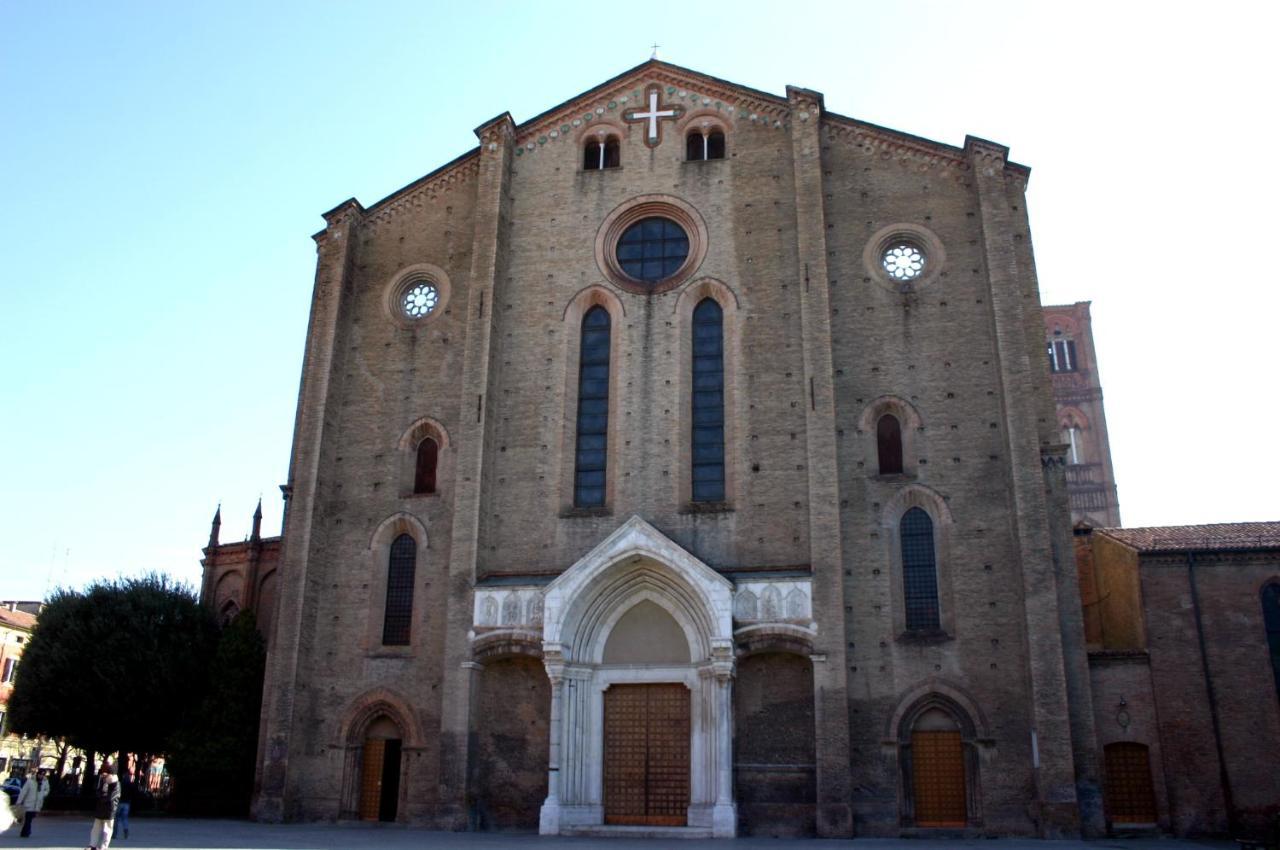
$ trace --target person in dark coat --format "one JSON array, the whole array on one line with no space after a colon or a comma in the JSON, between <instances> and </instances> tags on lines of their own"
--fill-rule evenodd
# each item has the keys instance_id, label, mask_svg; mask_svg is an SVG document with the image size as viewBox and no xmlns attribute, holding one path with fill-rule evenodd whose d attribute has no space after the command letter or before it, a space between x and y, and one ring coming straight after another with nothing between
<instances>
[{"instance_id":1,"label":"person in dark coat","mask_svg":"<svg viewBox=\"0 0 1280 850\"><path fill-rule=\"evenodd\" d=\"M110 761L104 760L99 771L96 793L94 820L90 835L90 850L108 850L110 843L115 819L120 799L120 784Z\"/></svg>"},{"instance_id":2,"label":"person in dark coat","mask_svg":"<svg viewBox=\"0 0 1280 850\"><path fill-rule=\"evenodd\" d=\"M120 761L119 777L120 791L120 801L118 806L112 834L113 840L121 837L122 833L124 839L129 839L129 816L134 796L134 784L132 772L130 768L130 757L124 755Z\"/></svg>"}]
</instances>

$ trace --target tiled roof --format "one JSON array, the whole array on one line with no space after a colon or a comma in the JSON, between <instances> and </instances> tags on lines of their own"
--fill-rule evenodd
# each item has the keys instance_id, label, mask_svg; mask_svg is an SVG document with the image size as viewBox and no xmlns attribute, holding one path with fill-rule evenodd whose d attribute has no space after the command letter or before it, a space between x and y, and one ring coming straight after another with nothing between
<instances>
[{"instance_id":1,"label":"tiled roof","mask_svg":"<svg viewBox=\"0 0 1280 850\"><path fill-rule=\"evenodd\" d=\"M1159 527L1098 529L1098 531L1141 552L1163 552L1193 550L1280 548L1280 522L1244 522L1232 523Z\"/></svg>"},{"instance_id":2,"label":"tiled roof","mask_svg":"<svg viewBox=\"0 0 1280 850\"><path fill-rule=\"evenodd\" d=\"M6 609L0 608L0 625L23 629L29 631L33 629L36 622L36 616L22 611L13 611Z\"/></svg>"}]
</instances>

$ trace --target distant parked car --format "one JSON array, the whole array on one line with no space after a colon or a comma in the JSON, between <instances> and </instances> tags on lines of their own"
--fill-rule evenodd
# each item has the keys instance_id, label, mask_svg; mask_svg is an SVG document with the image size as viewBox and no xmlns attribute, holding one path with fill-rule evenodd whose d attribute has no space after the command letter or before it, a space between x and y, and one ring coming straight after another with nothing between
<instances>
[{"instance_id":1,"label":"distant parked car","mask_svg":"<svg viewBox=\"0 0 1280 850\"><path fill-rule=\"evenodd\" d=\"M4 792L8 795L10 804L15 802L23 784L23 780L17 777L11 777L5 780L2 787Z\"/></svg>"}]
</instances>

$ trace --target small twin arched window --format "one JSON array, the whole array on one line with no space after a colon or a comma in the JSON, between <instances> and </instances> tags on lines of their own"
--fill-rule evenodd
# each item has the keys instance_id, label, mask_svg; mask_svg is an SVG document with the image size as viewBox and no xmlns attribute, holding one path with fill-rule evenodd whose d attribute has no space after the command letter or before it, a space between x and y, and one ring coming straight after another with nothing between
<instances>
[{"instance_id":1,"label":"small twin arched window","mask_svg":"<svg viewBox=\"0 0 1280 850\"><path fill-rule=\"evenodd\" d=\"M710 130L705 132L701 130L693 130L686 136L686 160L691 161L701 161L725 158L725 134L719 130Z\"/></svg>"},{"instance_id":2,"label":"small twin arched window","mask_svg":"<svg viewBox=\"0 0 1280 850\"><path fill-rule=\"evenodd\" d=\"M616 168L620 166L620 139L616 136L610 135L605 137L597 137L589 138L585 141L583 151L583 170L600 170L610 168Z\"/></svg>"}]
</instances>

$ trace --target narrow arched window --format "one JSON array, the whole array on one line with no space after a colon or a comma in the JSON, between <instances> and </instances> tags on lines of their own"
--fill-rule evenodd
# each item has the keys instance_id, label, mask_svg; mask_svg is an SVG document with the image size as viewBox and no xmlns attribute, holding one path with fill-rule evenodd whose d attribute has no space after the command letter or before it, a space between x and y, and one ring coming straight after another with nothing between
<instances>
[{"instance_id":1,"label":"narrow arched window","mask_svg":"<svg viewBox=\"0 0 1280 850\"><path fill-rule=\"evenodd\" d=\"M713 131L706 136L706 159L710 160L717 159L723 159L725 156L725 137L723 133L718 131Z\"/></svg>"},{"instance_id":2,"label":"narrow arched window","mask_svg":"<svg viewBox=\"0 0 1280 850\"><path fill-rule=\"evenodd\" d=\"M908 630L930 631L940 629L936 563L932 518L921 508L911 508L902 517L900 531L905 615L905 625Z\"/></svg>"},{"instance_id":3,"label":"narrow arched window","mask_svg":"<svg viewBox=\"0 0 1280 850\"><path fill-rule=\"evenodd\" d=\"M429 437L422 440L418 445L415 468L414 489L414 494L430 494L436 492L436 477L438 457L438 445L434 439Z\"/></svg>"},{"instance_id":4,"label":"narrow arched window","mask_svg":"<svg viewBox=\"0 0 1280 850\"><path fill-rule=\"evenodd\" d=\"M384 618L383 645L409 645L416 558L416 541L409 534L401 534L391 543L387 575L387 588Z\"/></svg>"},{"instance_id":5,"label":"narrow arched window","mask_svg":"<svg viewBox=\"0 0 1280 850\"><path fill-rule=\"evenodd\" d=\"M724 501L725 497L723 340L723 310L713 298L705 298L694 309L692 326L692 392L691 407L692 429L692 500L696 502Z\"/></svg>"},{"instance_id":6,"label":"narrow arched window","mask_svg":"<svg viewBox=\"0 0 1280 850\"><path fill-rule=\"evenodd\" d=\"M584 143L583 164L584 170L599 170L609 168L616 168L620 166L620 143L617 136L609 136L605 138L588 138Z\"/></svg>"},{"instance_id":7,"label":"narrow arched window","mask_svg":"<svg viewBox=\"0 0 1280 850\"><path fill-rule=\"evenodd\" d=\"M1262 589L1262 598L1263 616L1272 667L1276 685L1277 695L1280 696L1280 583L1272 582Z\"/></svg>"},{"instance_id":8,"label":"narrow arched window","mask_svg":"<svg viewBox=\"0 0 1280 850\"><path fill-rule=\"evenodd\" d=\"M704 138L701 133L695 131L688 134L686 138L686 159L689 161L699 161L705 159L704 150Z\"/></svg>"},{"instance_id":9,"label":"narrow arched window","mask_svg":"<svg viewBox=\"0 0 1280 850\"><path fill-rule=\"evenodd\" d=\"M574 503L575 507L595 507L605 505L611 326L610 314L603 307L597 306L587 312L582 321L579 366Z\"/></svg>"},{"instance_id":10,"label":"narrow arched window","mask_svg":"<svg viewBox=\"0 0 1280 850\"><path fill-rule=\"evenodd\" d=\"M903 473L903 455L901 426L899 420L894 415L886 413L879 418L877 425L878 466L880 475Z\"/></svg>"}]
</instances>

